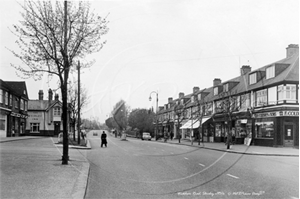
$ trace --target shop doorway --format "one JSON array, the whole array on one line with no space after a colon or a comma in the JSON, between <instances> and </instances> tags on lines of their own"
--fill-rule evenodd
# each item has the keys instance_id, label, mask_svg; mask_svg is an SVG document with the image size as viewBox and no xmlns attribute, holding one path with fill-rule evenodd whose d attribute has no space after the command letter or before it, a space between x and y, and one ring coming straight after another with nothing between
<instances>
[{"instance_id":1,"label":"shop doorway","mask_svg":"<svg viewBox=\"0 0 300 199\"><path fill-rule=\"evenodd\" d=\"M284 127L284 146L287 147L293 147L294 145L294 125L290 124L285 124Z\"/></svg>"}]
</instances>

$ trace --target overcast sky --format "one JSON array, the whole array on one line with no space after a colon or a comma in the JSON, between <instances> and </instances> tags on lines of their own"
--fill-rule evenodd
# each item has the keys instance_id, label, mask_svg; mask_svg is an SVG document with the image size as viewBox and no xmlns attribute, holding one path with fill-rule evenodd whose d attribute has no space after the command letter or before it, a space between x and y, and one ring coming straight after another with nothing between
<instances>
[{"instance_id":1,"label":"overcast sky","mask_svg":"<svg viewBox=\"0 0 300 199\"><path fill-rule=\"evenodd\" d=\"M238 76L241 65L250 65L253 70L284 58L286 54L286 47L290 44L299 44L299 0L176 0L120 0L100 1L91 1L93 11L104 17L109 14L108 18L110 31L102 38L108 41L101 52L89 56L97 61L92 67L83 71L82 82L88 91L89 99L89 104L83 111L83 118L99 118L102 123L108 116L115 104L122 98L132 108L146 108L155 107L155 94L151 95L153 100L149 102L149 96L152 91L158 91L159 97L159 106L166 104L169 97L178 98L179 91L189 95L195 85L201 89L211 87L215 78L220 78L223 82ZM0 12L1 20L0 55L1 69L0 78L5 81L25 81L16 75L10 63L17 64L21 62L11 54L6 48L15 49L15 37L9 30L13 24L17 24L20 19L20 8L15 1L1 1ZM43 80L37 82L31 79L25 79L30 99L37 99L39 90L43 89L46 97L48 88L57 88L57 79L49 82L46 74Z\"/></svg>"}]
</instances>

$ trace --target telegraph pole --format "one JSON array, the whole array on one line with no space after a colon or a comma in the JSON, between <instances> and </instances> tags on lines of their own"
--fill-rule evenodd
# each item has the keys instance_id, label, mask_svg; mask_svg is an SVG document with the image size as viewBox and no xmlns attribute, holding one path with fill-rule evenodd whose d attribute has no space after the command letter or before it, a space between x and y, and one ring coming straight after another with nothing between
<instances>
[{"instance_id":1,"label":"telegraph pole","mask_svg":"<svg viewBox=\"0 0 300 199\"><path fill-rule=\"evenodd\" d=\"M67 44L67 1L64 1L64 52L65 56L64 61L64 69L65 67L64 74L64 79L65 85L63 85L62 95L63 99L63 108L68 105L65 103L68 103L67 102L64 96L67 96L67 80L69 68L68 60L67 53L68 55ZM63 112L63 149L62 164L67 165L68 163L69 158L68 153L68 139L67 120L67 114L64 109Z\"/></svg>"},{"instance_id":2,"label":"telegraph pole","mask_svg":"<svg viewBox=\"0 0 300 199\"><path fill-rule=\"evenodd\" d=\"M78 121L77 125L78 137L78 143L80 146L80 122L81 124L80 117L80 63L78 60L78 68L77 66L78 72Z\"/></svg>"}]
</instances>

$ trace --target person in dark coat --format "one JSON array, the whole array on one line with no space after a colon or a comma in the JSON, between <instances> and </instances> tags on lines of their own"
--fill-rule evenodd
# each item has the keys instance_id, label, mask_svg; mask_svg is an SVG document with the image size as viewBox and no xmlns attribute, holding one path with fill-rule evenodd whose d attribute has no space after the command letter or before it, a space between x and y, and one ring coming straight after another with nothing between
<instances>
[{"instance_id":1,"label":"person in dark coat","mask_svg":"<svg viewBox=\"0 0 300 199\"><path fill-rule=\"evenodd\" d=\"M105 146L106 148L107 146L107 138L106 140L107 136L105 133L105 132L104 130L101 136L101 146L102 148L104 144Z\"/></svg>"}]
</instances>

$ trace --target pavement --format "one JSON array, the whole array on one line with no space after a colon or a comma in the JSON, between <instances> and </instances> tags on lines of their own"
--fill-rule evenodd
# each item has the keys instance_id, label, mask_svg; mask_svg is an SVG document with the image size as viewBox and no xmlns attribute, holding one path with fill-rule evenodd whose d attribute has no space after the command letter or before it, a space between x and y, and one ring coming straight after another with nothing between
<instances>
[{"instance_id":1,"label":"pavement","mask_svg":"<svg viewBox=\"0 0 300 199\"><path fill-rule=\"evenodd\" d=\"M163 139L159 139L158 142L169 143L170 144L174 144L185 145L193 147L198 147L210 150L222 151L230 153L235 153L249 155L273 156L286 156L299 157L299 149L290 147L269 147L259 146L239 144L232 145L231 144L230 149L227 149L227 144L226 146L224 142L219 143L215 142L200 142L200 146L197 141L192 142L188 139L181 139L179 144L179 139L174 139L172 140L168 139L167 142L163 142L165 141Z\"/></svg>"},{"instance_id":2,"label":"pavement","mask_svg":"<svg viewBox=\"0 0 300 199\"><path fill-rule=\"evenodd\" d=\"M83 199L85 195L88 179L90 167L90 163L86 159L84 154L87 149L91 149L89 142L87 143L87 147L79 146L69 146L69 158L68 165L62 165L61 156L62 158L62 144L57 144L58 140L57 137L23 136L21 137L0 137L1 153L1 163L0 172L1 176L0 183L0 198L23 198L38 199L42 198L57 199L71 198L78 199Z\"/></svg>"},{"instance_id":3,"label":"pavement","mask_svg":"<svg viewBox=\"0 0 300 199\"><path fill-rule=\"evenodd\" d=\"M1 187L0 198L69 198L82 199L85 195L89 174L90 164L82 153L86 150L92 149L88 141L86 147L80 146L69 146L69 155L70 159L68 165L62 165L60 160L53 158L56 157L61 157L62 149L62 144L57 143L58 139L54 137L51 137L52 143L48 141L47 150L49 157L46 161L44 159L38 158L42 155L32 155L31 159L26 161L22 157L14 158L1 164ZM178 138L172 140L167 140L166 143L162 140L156 141L161 143L170 144L184 145L192 147L200 147L204 149L222 151L230 153L236 153L248 155L282 156L287 156L299 157L299 149L293 148L282 148L239 145L233 145L229 151L224 143L212 143L208 142L202 143L195 142L192 144L190 140L182 139L179 144ZM26 178L26 182L31 182L29 178L31 177L33 181L38 182L38 191L35 186L34 194L33 196L32 187L32 183L22 183L22 190L19 187L20 195L8 195L11 194L19 194L15 190L12 192L3 191L10 182L15 179L6 174L6 169L11 166L16 167L20 167L20 172L25 172L21 170L24 169L31 168ZM32 139L36 139L38 143L39 139L43 139L46 137L27 136L25 137L14 137L0 138L0 144L4 144L6 142L11 142ZM36 151L43 150L43 145L37 145L35 147ZM16 179L20 181L21 177L17 174ZM4 160L3 155L1 151L1 159ZM26 164L26 168L21 167ZM132 140L137 138L128 138Z\"/></svg>"}]
</instances>

